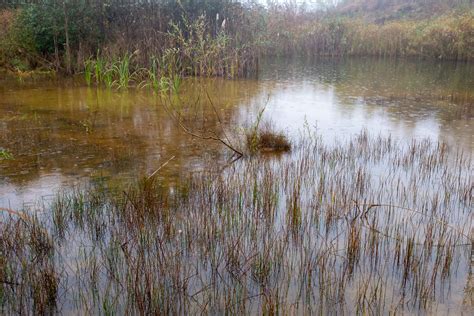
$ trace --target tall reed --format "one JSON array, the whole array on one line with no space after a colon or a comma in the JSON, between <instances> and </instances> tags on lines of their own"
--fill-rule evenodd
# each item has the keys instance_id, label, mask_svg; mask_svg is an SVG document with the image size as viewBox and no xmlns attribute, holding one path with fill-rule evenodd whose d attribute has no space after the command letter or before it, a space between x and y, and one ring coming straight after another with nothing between
<instances>
[{"instance_id":1,"label":"tall reed","mask_svg":"<svg viewBox=\"0 0 474 316\"><path fill-rule=\"evenodd\" d=\"M42 212L3 212L0 243L0 292L2 296L1 312L52 313L60 309L64 313L131 313L150 314L281 313L285 314L371 312L380 314L400 312L428 313L447 305L458 314L469 310L458 294L470 283L469 267L473 224L470 220L472 200L472 159L455 148L428 140L397 141L390 137L370 135L365 132L348 139L328 143L311 133L295 143L291 154L275 157L256 155L239 161L223 170L214 165L202 172L183 177L172 184L161 182L159 177L149 177L127 187L113 188L104 183L69 190L59 194L51 206L45 205Z\"/></svg>"}]
</instances>

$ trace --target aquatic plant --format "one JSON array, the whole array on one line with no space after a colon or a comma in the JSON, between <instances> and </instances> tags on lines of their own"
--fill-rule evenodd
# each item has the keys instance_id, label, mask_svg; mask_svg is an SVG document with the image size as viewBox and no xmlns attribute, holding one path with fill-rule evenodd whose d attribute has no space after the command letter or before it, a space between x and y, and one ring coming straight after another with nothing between
<instances>
[{"instance_id":1,"label":"aquatic plant","mask_svg":"<svg viewBox=\"0 0 474 316\"><path fill-rule=\"evenodd\" d=\"M8 150L1 148L0 149L0 160L13 160L14 158L13 154L11 154Z\"/></svg>"},{"instance_id":2,"label":"aquatic plant","mask_svg":"<svg viewBox=\"0 0 474 316\"><path fill-rule=\"evenodd\" d=\"M85 61L84 66L84 78L88 86L90 86L92 82L92 78L94 73L94 62L93 60L89 58L89 59Z\"/></svg>"},{"instance_id":3,"label":"aquatic plant","mask_svg":"<svg viewBox=\"0 0 474 316\"><path fill-rule=\"evenodd\" d=\"M266 104L258 113L255 121L252 127L245 132L245 139L247 150L251 155L260 152L264 151L269 152L287 152L291 150L291 144L287 136L283 132L279 131L275 131L274 127L272 126L271 122L267 122L262 126L263 115L266 108Z\"/></svg>"},{"instance_id":4,"label":"aquatic plant","mask_svg":"<svg viewBox=\"0 0 474 316\"><path fill-rule=\"evenodd\" d=\"M172 91L177 94L179 92L181 85L182 81L181 77L177 76L174 76L172 79L172 85L171 83Z\"/></svg>"},{"instance_id":5,"label":"aquatic plant","mask_svg":"<svg viewBox=\"0 0 474 316\"><path fill-rule=\"evenodd\" d=\"M128 88L129 86L130 79L131 75L130 70L130 61L133 56L127 53L122 57L113 62L113 64L112 68L115 73L117 77L116 81L114 82L117 87L122 89L124 88Z\"/></svg>"},{"instance_id":6,"label":"aquatic plant","mask_svg":"<svg viewBox=\"0 0 474 316\"><path fill-rule=\"evenodd\" d=\"M94 313L207 313L322 313L376 312L381 314L393 312L428 312L441 309L447 301L456 312L469 311L470 307L462 303L462 297L452 294L469 288L472 241L472 161L470 156L444 144L427 140L397 141L389 136L374 136L363 132L345 140L326 143L318 136L308 135L296 142L291 155L273 159L260 155L240 160L223 170L211 163L206 170L181 178L174 184L163 184L155 174L128 187L112 188L103 183L90 187L72 188L59 194L51 206L44 205L41 213L25 211L6 214L0 226L0 264L2 312L21 311L30 313L53 312L60 306L61 312Z\"/></svg>"},{"instance_id":7,"label":"aquatic plant","mask_svg":"<svg viewBox=\"0 0 474 316\"><path fill-rule=\"evenodd\" d=\"M106 71L106 63L105 59L99 56L98 56L96 60L94 62L94 73L96 81L96 84L99 85L103 82L103 76Z\"/></svg>"},{"instance_id":8,"label":"aquatic plant","mask_svg":"<svg viewBox=\"0 0 474 316\"><path fill-rule=\"evenodd\" d=\"M167 67L165 68L160 68L159 63L157 58L152 58L151 64L151 68L143 68L139 70L134 73L135 77L144 77L144 79L138 84L138 88L150 88L156 92L172 92L176 94L178 93L182 82L182 78L174 67L170 64L162 63L162 67Z\"/></svg>"},{"instance_id":9,"label":"aquatic plant","mask_svg":"<svg viewBox=\"0 0 474 316\"><path fill-rule=\"evenodd\" d=\"M110 89L114 84L114 69L112 68L108 69L106 69L101 76L102 80L106 87Z\"/></svg>"},{"instance_id":10,"label":"aquatic plant","mask_svg":"<svg viewBox=\"0 0 474 316\"><path fill-rule=\"evenodd\" d=\"M161 90L161 86L160 82L162 77L161 76L160 78L157 58L154 55L151 60L151 67L149 68L144 68L140 70L146 74L144 75L145 79L137 86L140 88L149 87L156 92Z\"/></svg>"},{"instance_id":11,"label":"aquatic plant","mask_svg":"<svg viewBox=\"0 0 474 316\"><path fill-rule=\"evenodd\" d=\"M282 131L276 132L268 123L267 125L260 129L251 129L246 135L246 143L248 151L253 154L260 151L269 152L287 152L291 150L291 144L288 138Z\"/></svg>"}]
</instances>

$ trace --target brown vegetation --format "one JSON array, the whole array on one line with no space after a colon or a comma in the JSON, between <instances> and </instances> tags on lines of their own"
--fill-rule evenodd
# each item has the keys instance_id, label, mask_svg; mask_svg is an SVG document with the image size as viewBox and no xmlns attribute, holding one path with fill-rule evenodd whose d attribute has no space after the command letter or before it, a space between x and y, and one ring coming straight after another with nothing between
<instances>
[{"instance_id":1,"label":"brown vegetation","mask_svg":"<svg viewBox=\"0 0 474 316\"><path fill-rule=\"evenodd\" d=\"M429 313L440 310L446 301L455 313L469 312L468 297L455 296L466 286L464 296L469 295L472 276L468 272L472 242L472 177L468 171L473 169L470 156L442 144L425 140L400 143L389 137L374 137L363 133L344 142L328 145L313 136L301 140L289 159L270 159L260 155L239 161L223 171L196 173L170 187L160 183L155 176L128 188L114 189L99 184L89 189L73 189L59 195L51 207L46 206L31 223L24 221L15 214L3 216L0 226L0 288L2 313L48 313L53 312L85 314L153 314L280 313L284 314L311 313L329 314L354 312L384 314L393 313Z\"/></svg>"},{"instance_id":2,"label":"brown vegetation","mask_svg":"<svg viewBox=\"0 0 474 316\"><path fill-rule=\"evenodd\" d=\"M11 69L27 70L33 68L48 68L68 72L69 68L78 72L84 71L89 61L104 60L106 65L133 55L130 66L131 73L155 67L156 75L170 77L170 71L181 75L234 77L252 74L258 69L258 57L268 55L345 56L356 55L390 57L405 57L409 56L466 61L474 59L474 20L472 4L459 3L448 6L457 10L437 9L436 13L422 15L430 10L430 4L417 4L415 11L410 13L397 9L394 15L378 15L378 8L391 8L384 3L364 1L364 5L354 4L325 12L308 10L303 7L273 4L265 8L259 5L228 1L200 0L196 2L184 0L180 2L156 1L125 4L115 0L108 5L98 1L85 6L82 2L66 1L60 3L55 1L21 6L17 9L6 8L1 10L1 23L6 31L0 37L0 64ZM357 13L357 8L366 8L364 14ZM370 14L374 14L380 18L375 20ZM399 7L399 1L391 1L395 3Z\"/></svg>"},{"instance_id":3,"label":"brown vegetation","mask_svg":"<svg viewBox=\"0 0 474 316\"><path fill-rule=\"evenodd\" d=\"M277 132L272 129L268 127L265 127L261 130L253 130L249 131L246 135L246 140L247 148L250 153L255 153L259 151L268 152L287 152L291 150L291 144L286 135L281 132Z\"/></svg>"}]
</instances>

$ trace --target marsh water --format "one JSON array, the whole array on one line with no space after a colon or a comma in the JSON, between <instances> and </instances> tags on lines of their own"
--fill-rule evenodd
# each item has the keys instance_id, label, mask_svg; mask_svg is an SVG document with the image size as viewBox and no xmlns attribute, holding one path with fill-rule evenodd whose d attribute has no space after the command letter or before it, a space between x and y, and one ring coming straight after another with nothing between
<instances>
[{"instance_id":1,"label":"marsh water","mask_svg":"<svg viewBox=\"0 0 474 316\"><path fill-rule=\"evenodd\" d=\"M316 301L321 313L332 311L351 313L357 302L358 312L374 308L381 313L401 311L446 314L472 311L472 213L472 155L474 148L474 66L468 64L366 59L328 60L264 60L256 77L236 80L185 78L177 94L158 94L146 89L117 90L87 87L81 79L1 79L0 101L0 209L38 211L54 238L55 256L50 257L53 274L58 276L58 311L80 314L99 312L115 296L114 308L121 311L136 307L133 299L148 298L137 294L136 285L156 280L158 309L168 305L182 312L202 311L210 301L209 313L223 312L222 297L207 296L210 291L243 302L242 311L258 314L269 294L290 311L311 311ZM233 153L219 142L193 137L190 133L222 137L237 148L243 147L244 133L254 126L263 112L261 124L268 124L289 136L296 148L290 153L260 155L231 164ZM119 188L153 174L170 198L181 197L168 205L167 199L156 199L140 209L144 196L128 195L123 208L98 191L56 194L89 183ZM17 284L38 284L34 276L45 277L34 262L20 260ZM16 237L17 223L5 221L5 246L31 238L27 221L24 231L27 239ZM14 299L33 292L25 287L12 287L10 310L28 310L29 303ZM371 210L373 204L361 212L367 202L384 203ZM156 252L156 240L167 247ZM263 290L265 299L251 300ZM162 212L174 212L170 218L161 217ZM146 260L137 251L145 246ZM265 274L265 260L270 260L269 272ZM169 283L175 272L177 277L174 287ZM214 172L198 172L216 167L218 178ZM182 296L184 305L173 299ZM138 279L129 284L132 273ZM326 286L328 280L340 285ZM221 279L213 279L215 270ZM143 217L149 221L142 227Z\"/></svg>"},{"instance_id":2,"label":"marsh water","mask_svg":"<svg viewBox=\"0 0 474 316\"><path fill-rule=\"evenodd\" d=\"M446 142L472 154L474 147L474 66L469 64L364 59L334 60L302 60L275 59L264 61L256 78L234 80L214 79L186 79L180 87L179 98L174 95L172 104L186 109L188 126L193 129L239 134L254 122L257 113L265 106L264 119L293 137L297 136L305 126L316 127L319 134L328 141L357 133L364 129L372 133L390 134L399 139L429 138ZM212 142L199 140L183 132L162 105L166 100L146 89L119 91L87 87L81 79L27 79L23 80L2 78L0 85L0 147L12 154L14 159L0 161L0 207L23 208L52 196L63 187L82 182L103 179L110 181L126 181L150 174L171 156L176 157L160 174L161 180L172 181L190 171L199 169L203 161L215 160L225 164L229 154L224 147ZM214 106L209 106L208 93Z\"/></svg>"}]
</instances>

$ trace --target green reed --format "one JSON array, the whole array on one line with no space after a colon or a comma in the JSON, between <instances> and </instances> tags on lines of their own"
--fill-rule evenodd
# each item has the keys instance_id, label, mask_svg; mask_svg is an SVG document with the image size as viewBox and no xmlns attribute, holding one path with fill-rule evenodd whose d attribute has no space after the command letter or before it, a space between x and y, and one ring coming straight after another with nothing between
<instances>
[{"instance_id":1,"label":"green reed","mask_svg":"<svg viewBox=\"0 0 474 316\"><path fill-rule=\"evenodd\" d=\"M97 86L98 85L100 85L102 83L103 79L103 75L106 70L106 63L105 59L99 56L98 56L94 63L94 73Z\"/></svg>"},{"instance_id":2,"label":"green reed","mask_svg":"<svg viewBox=\"0 0 474 316\"><path fill-rule=\"evenodd\" d=\"M7 211L1 226L0 261L2 312L51 313L60 305L62 312L100 314L130 312L146 314L179 313L297 313L376 312L380 314L405 311L427 312L440 308L447 300L456 311L465 311L461 297L449 294L470 286L469 273L472 223L469 219L472 194L466 194L472 187L472 159L453 148L426 140L414 140L408 144L382 136L362 134L328 145L320 137L309 134L295 143L290 154L273 157L258 155L242 159L224 170L210 164L206 171L179 178L173 185L162 183L158 177L147 178L129 186L112 189L105 184L90 187L71 189L58 195L52 206L44 206L41 213Z\"/></svg>"},{"instance_id":3,"label":"green reed","mask_svg":"<svg viewBox=\"0 0 474 316\"><path fill-rule=\"evenodd\" d=\"M6 149L0 148L0 160L13 160L14 158L13 154L9 151Z\"/></svg>"},{"instance_id":4,"label":"green reed","mask_svg":"<svg viewBox=\"0 0 474 316\"><path fill-rule=\"evenodd\" d=\"M132 56L127 53L122 58L118 58L115 62L114 60L112 68L113 69L115 73L117 78L115 81L115 85L121 89L130 87L129 86L131 74L130 71L130 61Z\"/></svg>"},{"instance_id":5,"label":"green reed","mask_svg":"<svg viewBox=\"0 0 474 316\"><path fill-rule=\"evenodd\" d=\"M89 86L91 85L94 72L94 61L91 59L89 59L85 61L84 66L84 77L87 84Z\"/></svg>"}]
</instances>

